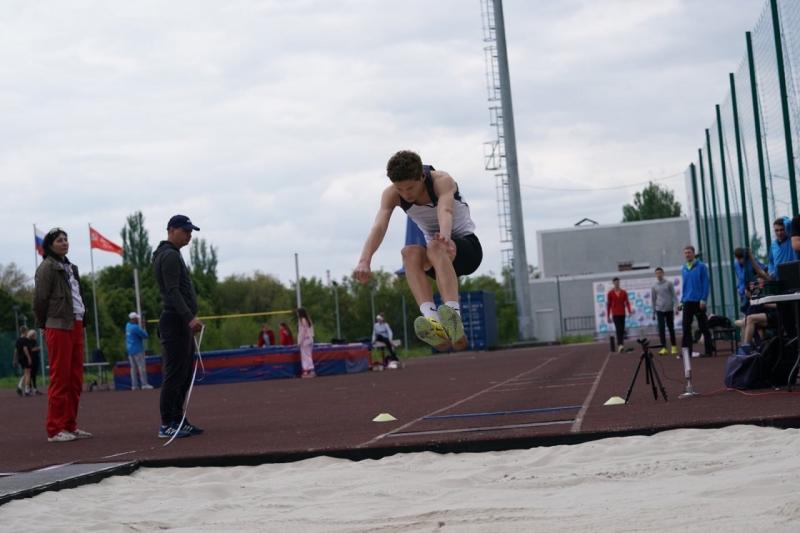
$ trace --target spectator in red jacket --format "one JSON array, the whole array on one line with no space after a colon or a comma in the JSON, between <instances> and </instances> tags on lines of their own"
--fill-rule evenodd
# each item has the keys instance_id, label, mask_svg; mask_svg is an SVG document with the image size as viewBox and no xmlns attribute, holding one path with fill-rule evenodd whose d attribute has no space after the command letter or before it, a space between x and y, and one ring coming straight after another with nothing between
<instances>
[{"instance_id":1,"label":"spectator in red jacket","mask_svg":"<svg viewBox=\"0 0 800 533\"><path fill-rule=\"evenodd\" d=\"M276 345L274 332L271 329L268 324L264 324L259 332L258 343L259 348Z\"/></svg>"},{"instance_id":2,"label":"spectator in red jacket","mask_svg":"<svg viewBox=\"0 0 800 533\"><path fill-rule=\"evenodd\" d=\"M616 277L612 279L613 287L607 294L607 317L609 322L613 321L615 327L618 350L621 353L624 349L626 307L628 315L633 315L633 311L626 291L620 287L620 279Z\"/></svg>"},{"instance_id":3,"label":"spectator in red jacket","mask_svg":"<svg viewBox=\"0 0 800 533\"><path fill-rule=\"evenodd\" d=\"M294 345L294 341L292 333L288 326L285 322L280 322L279 332L280 344L284 346Z\"/></svg>"}]
</instances>

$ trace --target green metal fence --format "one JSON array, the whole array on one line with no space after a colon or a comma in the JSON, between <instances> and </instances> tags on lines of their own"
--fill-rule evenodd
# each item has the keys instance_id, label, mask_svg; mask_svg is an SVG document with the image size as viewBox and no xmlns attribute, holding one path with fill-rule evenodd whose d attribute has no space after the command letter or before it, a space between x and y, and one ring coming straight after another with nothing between
<instances>
[{"instance_id":1,"label":"green metal fence","mask_svg":"<svg viewBox=\"0 0 800 533\"><path fill-rule=\"evenodd\" d=\"M734 318L738 304L734 283L733 251L738 246L749 247L764 260L772 237L772 221L779 217L798 214L798 198L796 182L796 158L800 148L800 3L796 0L767 0L753 31L745 33L742 45L743 58L738 69L725 80L728 92L722 103L715 106L711 124L704 132L699 150L686 172L686 178L693 237L697 240L702 257L709 265L712 277L711 310Z\"/></svg>"},{"instance_id":2,"label":"green metal fence","mask_svg":"<svg viewBox=\"0 0 800 533\"><path fill-rule=\"evenodd\" d=\"M12 367L13 356L18 336L13 332L0 332L0 378L20 374Z\"/></svg>"}]
</instances>

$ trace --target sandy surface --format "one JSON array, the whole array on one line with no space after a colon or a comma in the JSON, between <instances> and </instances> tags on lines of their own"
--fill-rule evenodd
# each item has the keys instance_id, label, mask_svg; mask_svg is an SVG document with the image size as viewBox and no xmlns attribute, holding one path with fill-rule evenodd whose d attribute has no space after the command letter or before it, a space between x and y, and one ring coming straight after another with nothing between
<instances>
[{"instance_id":1,"label":"sandy surface","mask_svg":"<svg viewBox=\"0 0 800 533\"><path fill-rule=\"evenodd\" d=\"M376 461L352 462L324 457L295 463L232 468L142 469L130 476L110 478L94 485L45 494L0 506L0 531L273 531L277 532L414 531L546 532L555 531L743 531L800 532L800 431L737 426L718 430L678 430L647 437L614 438L585 444L496 453L441 455L426 453L399 455Z\"/></svg>"}]
</instances>

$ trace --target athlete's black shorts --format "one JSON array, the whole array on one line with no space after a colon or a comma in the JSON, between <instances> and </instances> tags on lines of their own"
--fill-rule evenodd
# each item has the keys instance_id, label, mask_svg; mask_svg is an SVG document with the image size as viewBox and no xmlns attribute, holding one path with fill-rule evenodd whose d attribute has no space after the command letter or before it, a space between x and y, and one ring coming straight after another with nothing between
<instances>
[{"instance_id":1,"label":"athlete's black shorts","mask_svg":"<svg viewBox=\"0 0 800 533\"><path fill-rule=\"evenodd\" d=\"M461 237L454 237L451 239L456 246L456 255L453 261L454 270L457 276L462 276L471 274L477 270L481 263L483 255L481 245L477 236L473 234L468 234ZM425 272L430 277L435 279L435 270L432 268Z\"/></svg>"}]
</instances>

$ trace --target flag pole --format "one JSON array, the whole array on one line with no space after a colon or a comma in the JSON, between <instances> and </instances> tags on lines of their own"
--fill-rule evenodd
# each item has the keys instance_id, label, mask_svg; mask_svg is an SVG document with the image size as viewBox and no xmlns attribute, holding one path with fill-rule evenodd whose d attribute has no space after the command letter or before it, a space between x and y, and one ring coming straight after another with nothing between
<instances>
[{"instance_id":1,"label":"flag pole","mask_svg":"<svg viewBox=\"0 0 800 533\"><path fill-rule=\"evenodd\" d=\"M92 273L92 286L94 313L94 320L96 339L96 349L100 350L99 322L99 318L97 304L95 272L93 258L93 248L91 240L91 223L88 224L89 229L90 243L90 258Z\"/></svg>"},{"instance_id":2,"label":"flag pole","mask_svg":"<svg viewBox=\"0 0 800 533\"><path fill-rule=\"evenodd\" d=\"M134 277L135 293L137 313L140 318L140 325L144 328L146 323L142 315L141 307L140 290L139 283L138 268L134 266Z\"/></svg>"},{"instance_id":3,"label":"flag pole","mask_svg":"<svg viewBox=\"0 0 800 533\"><path fill-rule=\"evenodd\" d=\"M38 267L39 259L39 255L38 250L36 246L37 235L36 230L36 225L35 223L33 224L34 242L35 243L34 250L35 265L34 274Z\"/></svg>"},{"instance_id":4,"label":"flag pole","mask_svg":"<svg viewBox=\"0 0 800 533\"><path fill-rule=\"evenodd\" d=\"M44 353L45 352L44 337L43 339L42 329L37 328L37 338L40 349L39 350L40 368L44 384L48 385ZM34 256L35 260L34 279L35 281L35 274L38 269L39 263L39 254L36 245L37 238L38 236L36 230L37 230L35 222L33 223L34 243L35 243L34 250Z\"/></svg>"}]
</instances>

